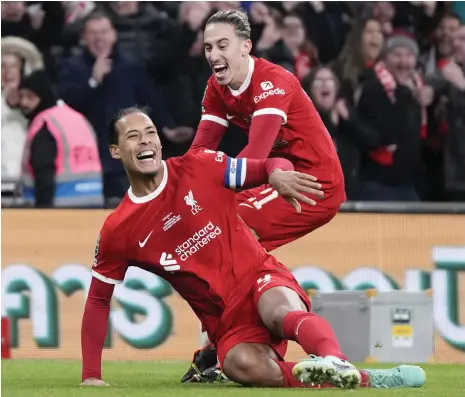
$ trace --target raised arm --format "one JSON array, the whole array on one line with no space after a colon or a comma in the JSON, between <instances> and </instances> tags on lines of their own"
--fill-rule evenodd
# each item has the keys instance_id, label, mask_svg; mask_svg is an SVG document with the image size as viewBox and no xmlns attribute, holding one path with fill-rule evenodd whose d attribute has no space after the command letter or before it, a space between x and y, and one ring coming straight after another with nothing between
<instances>
[{"instance_id":1,"label":"raised arm","mask_svg":"<svg viewBox=\"0 0 465 397\"><path fill-rule=\"evenodd\" d=\"M300 212L300 206L296 200L298 200L309 205L316 205L315 201L305 195L315 195L320 198L323 198L323 193L320 185L313 176L301 173L295 171L291 162L282 158L258 159L234 158L228 157L223 153L210 150L190 151L190 154L196 163L201 163L204 170L214 181L229 189L235 190L252 188L268 184L275 188L281 196Z\"/></svg>"}]
</instances>

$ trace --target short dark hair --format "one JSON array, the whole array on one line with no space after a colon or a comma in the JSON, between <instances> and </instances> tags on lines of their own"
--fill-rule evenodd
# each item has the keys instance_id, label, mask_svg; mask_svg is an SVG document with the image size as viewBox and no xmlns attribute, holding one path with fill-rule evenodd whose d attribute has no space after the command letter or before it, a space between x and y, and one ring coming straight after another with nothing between
<instances>
[{"instance_id":1,"label":"short dark hair","mask_svg":"<svg viewBox=\"0 0 465 397\"><path fill-rule=\"evenodd\" d=\"M82 26L82 33L84 32L87 26L88 22L95 20L106 19L110 22L110 23L113 28L113 23L110 17L105 13L101 11L94 11L85 17Z\"/></svg>"},{"instance_id":2,"label":"short dark hair","mask_svg":"<svg viewBox=\"0 0 465 397\"><path fill-rule=\"evenodd\" d=\"M207 21L206 26L210 24L217 23L227 24L233 26L235 31L236 35L244 39L250 39L251 33L251 27L247 15L243 9L239 9L235 10L229 10L219 11L212 15Z\"/></svg>"},{"instance_id":3,"label":"short dark hair","mask_svg":"<svg viewBox=\"0 0 465 397\"><path fill-rule=\"evenodd\" d=\"M124 117L130 114L135 113L140 113L144 114L149 117L150 117L151 108L144 106L135 105L127 108L121 109L113 116L109 124L108 131L108 140L110 145L118 145L118 132L116 126L117 122Z\"/></svg>"}]
</instances>

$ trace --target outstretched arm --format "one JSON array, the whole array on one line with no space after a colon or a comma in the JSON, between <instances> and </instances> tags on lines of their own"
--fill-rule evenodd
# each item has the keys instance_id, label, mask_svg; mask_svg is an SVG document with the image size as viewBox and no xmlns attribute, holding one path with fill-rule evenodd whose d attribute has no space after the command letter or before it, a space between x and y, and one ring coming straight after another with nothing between
<instances>
[{"instance_id":1,"label":"outstretched arm","mask_svg":"<svg viewBox=\"0 0 465 397\"><path fill-rule=\"evenodd\" d=\"M101 281L93 276L91 283L86 303L82 322L81 337L82 356L83 360L82 367L82 377L83 385L94 385L92 386L107 385L101 379L101 360L103 347L108 327L108 321L110 310L110 303L114 288L114 284L109 284Z\"/></svg>"},{"instance_id":2,"label":"outstretched arm","mask_svg":"<svg viewBox=\"0 0 465 397\"><path fill-rule=\"evenodd\" d=\"M249 188L260 186L264 184L269 184L300 213L301 207L296 200L298 200L309 205L316 205L315 201L303 194L310 194L323 198L323 193L320 184L316 182L316 178L310 175L294 171L293 165L290 161L281 158L259 159L254 159L234 158L226 157L226 168L224 174L224 181L225 187L232 189Z\"/></svg>"},{"instance_id":3,"label":"outstretched arm","mask_svg":"<svg viewBox=\"0 0 465 397\"><path fill-rule=\"evenodd\" d=\"M207 84L202 102L202 115L191 149L197 149L201 148L213 150L217 150L221 140L229 124L227 118L227 114L223 99L220 94L216 89L214 85L213 78L210 78Z\"/></svg>"},{"instance_id":4,"label":"outstretched arm","mask_svg":"<svg viewBox=\"0 0 465 397\"><path fill-rule=\"evenodd\" d=\"M272 114L264 114L262 115L254 116L252 120L249 135L248 143L243 150L236 156L240 158L259 159L264 159L268 157L272 149L281 127L282 123L282 118L280 115Z\"/></svg>"}]
</instances>

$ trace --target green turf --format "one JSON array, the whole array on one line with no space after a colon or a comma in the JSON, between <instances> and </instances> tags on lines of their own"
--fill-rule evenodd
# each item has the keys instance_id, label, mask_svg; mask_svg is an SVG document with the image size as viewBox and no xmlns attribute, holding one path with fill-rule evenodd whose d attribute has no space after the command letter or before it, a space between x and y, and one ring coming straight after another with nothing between
<instances>
[{"instance_id":1,"label":"green turf","mask_svg":"<svg viewBox=\"0 0 465 397\"><path fill-rule=\"evenodd\" d=\"M104 364L104 377L112 386L101 388L79 387L80 363L75 361L21 360L2 360L2 397L73 397L78 396L139 397L143 396L158 397L181 397L210 396L214 397L253 396L291 396L296 397L311 393L327 396L342 393L356 393L365 397L384 395L400 397L465 397L465 365L423 365L427 375L426 386L416 389L359 389L355 391L329 390L307 390L259 389L243 388L236 385L180 384L179 380L186 370L187 363L108 362ZM385 367L388 365L379 365L376 367Z\"/></svg>"}]
</instances>

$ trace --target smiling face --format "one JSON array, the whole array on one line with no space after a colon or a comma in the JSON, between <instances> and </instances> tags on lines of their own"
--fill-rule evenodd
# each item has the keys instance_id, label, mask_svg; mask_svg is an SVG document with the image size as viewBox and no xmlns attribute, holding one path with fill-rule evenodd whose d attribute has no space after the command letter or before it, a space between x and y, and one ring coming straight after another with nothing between
<instances>
[{"instance_id":1,"label":"smiling face","mask_svg":"<svg viewBox=\"0 0 465 397\"><path fill-rule=\"evenodd\" d=\"M134 177L151 177L155 176L161 167L162 157L161 145L157 130L152 121L146 114L141 111L134 111L123 116L115 123L115 127L117 135L117 143L110 145L110 152L113 158L121 160L128 174Z\"/></svg>"},{"instance_id":2,"label":"smiling face","mask_svg":"<svg viewBox=\"0 0 465 397\"><path fill-rule=\"evenodd\" d=\"M333 73L330 69L326 68L321 68L316 74L313 82L311 88L311 95L313 100L318 107L323 110L330 110L334 106L337 92L336 93L337 86L335 78Z\"/></svg>"},{"instance_id":3,"label":"smiling face","mask_svg":"<svg viewBox=\"0 0 465 397\"><path fill-rule=\"evenodd\" d=\"M376 60L379 56L381 52L384 42L384 38L381 27L380 23L376 20L369 20L366 24L363 31L361 40L362 48L362 52L364 59L368 61L372 61Z\"/></svg>"},{"instance_id":4,"label":"smiling face","mask_svg":"<svg viewBox=\"0 0 465 397\"><path fill-rule=\"evenodd\" d=\"M250 40L243 38L236 34L235 28L233 25L225 23L211 23L206 26L204 34L204 40L205 56L213 71L215 77L220 85L229 85L234 88L238 88L241 84L247 75L248 69L248 59L247 55L250 53L252 45Z\"/></svg>"}]
</instances>

